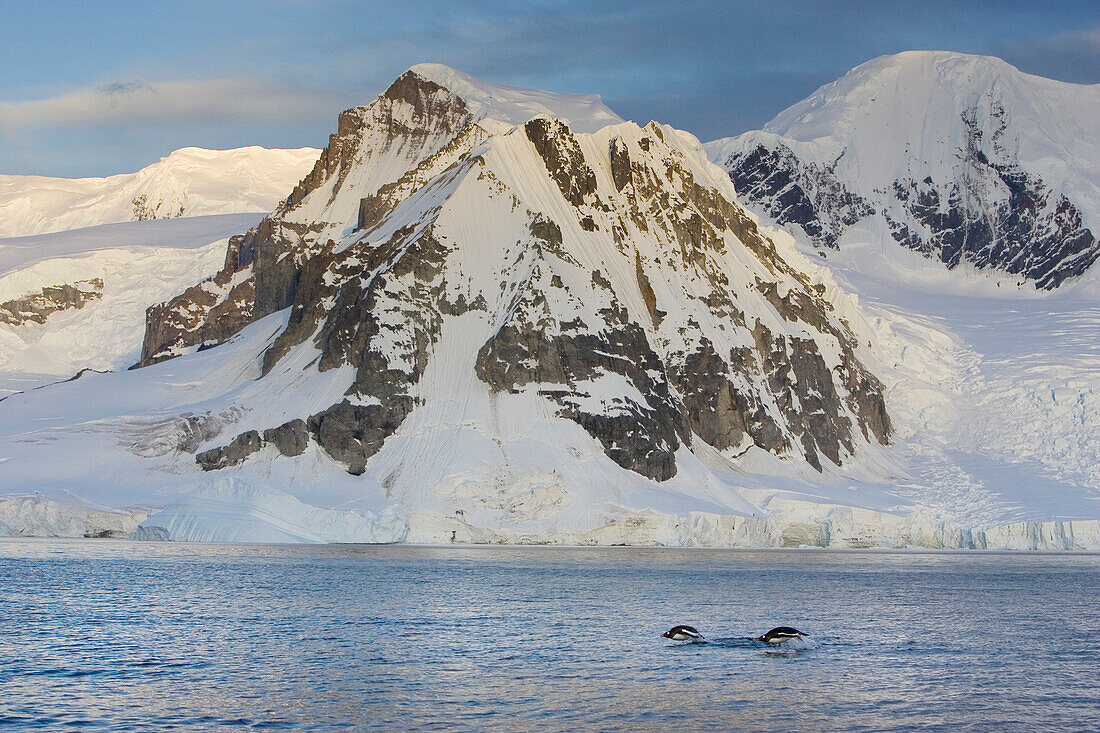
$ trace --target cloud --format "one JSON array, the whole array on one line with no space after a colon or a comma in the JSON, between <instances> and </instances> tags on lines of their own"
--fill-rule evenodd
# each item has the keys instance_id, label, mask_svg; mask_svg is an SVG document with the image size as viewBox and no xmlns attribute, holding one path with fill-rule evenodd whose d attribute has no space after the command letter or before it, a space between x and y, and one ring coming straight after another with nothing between
<instances>
[{"instance_id":1,"label":"cloud","mask_svg":"<svg viewBox=\"0 0 1100 733\"><path fill-rule=\"evenodd\" d=\"M11 136L27 131L48 128L84 128L92 126L149 124L218 123L296 124L315 120L319 109L328 115L341 104L329 93L257 80L224 78L193 81L174 81L151 84L142 82L118 82L100 87L79 89L53 98L14 102L0 102L0 133Z\"/></svg>"},{"instance_id":2,"label":"cloud","mask_svg":"<svg viewBox=\"0 0 1100 733\"><path fill-rule=\"evenodd\" d=\"M1018 41L990 48L989 52L1002 58L1026 72L1068 82L1090 84L1100 83L1100 28L1066 32L1037 39Z\"/></svg>"}]
</instances>

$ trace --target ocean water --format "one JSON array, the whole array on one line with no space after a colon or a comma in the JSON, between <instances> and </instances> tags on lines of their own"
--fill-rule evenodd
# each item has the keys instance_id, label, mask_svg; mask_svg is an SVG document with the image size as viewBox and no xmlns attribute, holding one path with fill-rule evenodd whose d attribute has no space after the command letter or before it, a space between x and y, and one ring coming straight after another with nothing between
<instances>
[{"instance_id":1,"label":"ocean water","mask_svg":"<svg viewBox=\"0 0 1100 733\"><path fill-rule=\"evenodd\" d=\"M228 546L62 540L0 540L0 729L153 730L695 730L1097 730L1100 726L1100 555L631 549ZM750 640L774 625L792 625L812 635L807 648L778 653ZM678 622L695 625L709 642L677 645L659 636Z\"/></svg>"}]
</instances>

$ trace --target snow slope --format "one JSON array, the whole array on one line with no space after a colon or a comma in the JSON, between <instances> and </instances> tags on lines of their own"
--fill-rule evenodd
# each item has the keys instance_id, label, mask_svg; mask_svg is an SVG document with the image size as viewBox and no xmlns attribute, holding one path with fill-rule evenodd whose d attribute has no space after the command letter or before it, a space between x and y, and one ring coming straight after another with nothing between
<instances>
[{"instance_id":1,"label":"snow slope","mask_svg":"<svg viewBox=\"0 0 1100 733\"><path fill-rule=\"evenodd\" d=\"M952 272L882 240L866 238L826 260L780 230L764 230L766 245L750 236L756 226L700 189L733 198L730 183L692 136L655 124L619 123L574 133L540 118L530 125L513 122L532 97L551 110L556 97L510 91L499 112L483 105L492 87L433 65L418 84L397 88L384 106L351 109L307 182L229 254L236 284L253 281L257 296L249 324L213 348L204 338L174 352L180 355L131 372L94 373L0 400L0 493L69 490L110 506L164 505L163 516L146 520L142 536L191 540L632 543L737 546L1100 548L1095 289L1087 279L1049 296L959 268ZM722 357L752 343L750 328L814 342L831 376L844 369L843 345L823 323L850 328L859 360L884 383L893 430L886 446L864 434L816 471L798 440L762 449L748 432L733 442L689 437L635 440L659 424L658 382L680 371L692 376L669 387L679 400L716 369L679 367L708 340ZM781 432L795 430L769 382L738 371L740 392L755 393ZM590 340L578 353L603 353L599 367L584 372L572 361L555 381L545 353L570 353L577 328ZM627 419L630 430L600 432L587 417ZM670 454L675 475L654 472L649 455ZM551 349L507 352L533 340L559 339ZM622 345L640 331L655 356ZM290 264L300 265L299 292L285 291ZM741 231L703 226L700 211ZM471 104L456 105L449 85L462 87ZM792 400L820 398L827 380ZM793 379L780 361L775 382Z\"/></svg>"},{"instance_id":2,"label":"snow slope","mask_svg":"<svg viewBox=\"0 0 1100 733\"><path fill-rule=\"evenodd\" d=\"M444 88L448 89L463 100L476 119L491 119L510 125L520 125L539 115L545 115L566 121L572 130L583 133L591 133L611 124L622 122L621 118L603 104L599 95L556 93L516 88L484 81L442 64L424 63L412 66L409 71Z\"/></svg>"},{"instance_id":3,"label":"snow slope","mask_svg":"<svg viewBox=\"0 0 1100 733\"><path fill-rule=\"evenodd\" d=\"M48 314L44 322L0 323L0 396L72 376L83 369L104 370L126 369L139 359L146 309L169 294L213 274L222 265L227 237L247 229L261 217L254 214L235 214L108 225L32 237L0 239L0 318L3 314L2 304L54 286L99 280L97 297L79 308L69 307Z\"/></svg>"},{"instance_id":4,"label":"snow slope","mask_svg":"<svg viewBox=\"0 0 1100 733\"><path fill-rule=\"evenodd\" d=\"M1083 273L1100 254L1100 140L1094 120L1100 115L1100 85L1070 84L1025 74L997 58L936 51L913 51L868 61L778 115L764 129L706 144L711 159L727 168L746 201L758 211L785 225L797 226L817 247L843 247L843 237L857 222L877 228L875 236L915 249L956 268L962 262L1021 275L1048 289Z\"/></svg>"},{"instance_id":5,"label":"snow slope","mask_svg":"<svg viewBox=\"0 0 1100 733\"><path fill-rule=\"evenodd\" d=\"M270 211L312 167L320 151L314 148L270 149L252 146L228 150L210 150L192 147L179 149L138 172L99 178L70 179L23 175L0 175L0 237L18 237L137 220Z\"/></svg>"}]
</instances>

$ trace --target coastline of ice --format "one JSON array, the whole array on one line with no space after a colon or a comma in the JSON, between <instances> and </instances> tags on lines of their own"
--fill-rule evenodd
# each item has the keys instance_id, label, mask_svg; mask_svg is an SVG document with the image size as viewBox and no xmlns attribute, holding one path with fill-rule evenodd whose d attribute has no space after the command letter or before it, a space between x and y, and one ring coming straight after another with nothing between
<instances>
[{"instance_id":1,"label":"coastline of ice","mask_svg":"<svg viewBox=\"0 0 1100 733\"><path fill-rule=\"evenodd\" d=\"M407 542L415 544L492 544L605 546L626 545L727 548L781 548L804 547L843 549L903 548L1050 551L1100 551L1100 520L1057 520L1038 522L1019 522L977 530L934 521L921 512L900 516L856 508L803 503L801 512L780 513L764 518L694 512L685 517L651 512L629 514L592 530L555 529L533 534L470 526L460 519L431 512L410 513Z\"/></svg>"},{"instance_id":2,"label":"coastline of ice","mask_svg":"<svg viewBox=\"0 0 1100 733\"><path fill-rule=\"evenodd\" d=\"M50 497L37 493L17 495L0 496L0 537L56 537L125 538L133 536L141 522L146 518L148 510L143 508L112 509L95 505L72 494L56 497Z\"/></svg>"},{"instance_id":3,"label":"coastline of ice","mask_svg":"<svg viewBox=\"0 0 1100 733\"><path fill-rule=\"evenodd\" d=\"M404 541L408 531L406 520L390 509L377 516L368 512L364 515L348 510L324 509L305 504L289 494L257 486L233 477L223 477L202 483L193 492L171 502L161 510L151 514L135 531L135 539L199 542L296 543L396 543Z\"/></svg>"},{"instance_id":4,"label":"coastline of ice","mask_svg":"<svg viewBox=\"0 0 1100 733\"><path fill-rule=\"evenodd\" d=\"M376 514L311 506L287 494L229 476L201 483L194 491L151 512L142 509L106 510L70 497L72 504L38 495L0 498L0 537L103 537L186 542L246 543L493 544L581 546L647 545L652 546L730 548L780 548L803 547L845 549L900 548L1048 551L1100 551L1100 520L1023 521L985 528L968 528L935 519L923 511L902 515L843 506L789 500L766 517L749 517L696 511L683 515L623 509L614 520L593 528L555 528L529 533L502 528L479 527L455 517L421 509L404 516L392 508Z\"/></svg>"}]
</instances>

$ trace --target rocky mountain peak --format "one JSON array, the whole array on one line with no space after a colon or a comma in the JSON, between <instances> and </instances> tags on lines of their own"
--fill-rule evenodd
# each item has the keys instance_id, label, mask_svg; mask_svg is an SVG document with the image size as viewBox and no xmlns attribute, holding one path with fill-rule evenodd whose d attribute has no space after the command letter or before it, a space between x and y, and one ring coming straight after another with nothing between
<instances>
[{"instance_id":1,"label":"rocky mountain peak","mask_svg":"<svg viewBox=\"0 0 1100 733\"><path fill-rule=\"evenodd\" d=\"M206 470L229 470L262 454L291 462L312 449L389 495L417 496L468 517L505 516L531 481L539 483L534 516L592 510L590 489L616 474L625 485L691 483L716 464L732 470L747 456L763 455L823 471L846 463L868 445L888 442L891 429L881 385L860 360L858 339L825 298L825 289L785 260L737 202L730 181L701 155L697 140L665 126L617 122L587 133L543 111L515 126L498 125L414 67L371 105L346 112L308 192L229 245L226 268L218 277L150 311L147 362L223 341L244 326L270 315L280 323L262 356L260 383L290 398L279 411L242 401L234 438L212 438L196 458ZM428 468L417 457L439 449L451 457Z\"/></svg>"}]
</instances>

